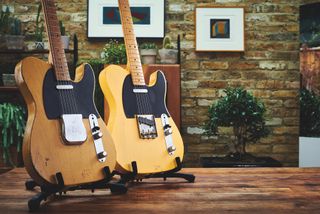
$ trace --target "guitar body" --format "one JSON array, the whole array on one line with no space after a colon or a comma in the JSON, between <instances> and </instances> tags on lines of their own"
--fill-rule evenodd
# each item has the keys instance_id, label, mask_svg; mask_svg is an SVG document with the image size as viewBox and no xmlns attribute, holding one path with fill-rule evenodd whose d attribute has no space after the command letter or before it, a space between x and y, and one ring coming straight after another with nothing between
<instances>
[{"instance_id":1,"label":"guitar body","mask_svg":"<svg viewBox=\"0 0 320 214\"><path fill-rule=\"evenodd\" d=\"M130 72L119 66L111 65L101 71L99 78L100 85L109 106L109 118L107 122L107 126L115 142L117 153L117 163L116 170L124 173L132 171L131 162L136 161L138 170L138 174L146 174L164 172L177 168L175 158L179 157L182 162L184 151L183 142L179 131L171 117L168 118L172 129L172 137L174 145L176 149L173 155L169 155L166 146L162 122L160 116L163 113L170 115L167 110L165 102L166 94L166 81L163 73L158 71L153 73L150 78L149 84L147 87L150 100L157 129L158 137L151 139L140 139L137 120L134 116L137 112L137 106L134 93L131 91L134 87L131 80Z\"/></svg>"},{"instance_id":2,"label":"guitar body","mask_svg":"<svg viewBox=\"0 0 320 214\"><path fill-rule=\"evenodd\" d=\"M110 171L114 170L116 157L115 147L106 126L97 112L93 100L93 95L95 86L93 73L89 65L82 65L77 68L75 80L72 83L74 90L76 101L83 116L83 123L87 133L87 139L82 144L76 145L66 145L62 135L60 107L58 103L54 102L57 96L58 91L52 83L56 82L51 65L48 63L32 57L28 57L23 60L16 66L15 75L16 80L22 94L27 104L28 110L28 117L23 145L23 155L25 167L32 178L40 185L55 185L57 182L55 177L56 173L62 173L65 186L77 185L101 180L105 178L103 171L103 167L109 167ZM101 131L103 135L102 139L104 148L108 155L105 162L98 162L90 126L87 115L88 113L92 113L96 114Z\"/></svg>"}]
</instances>

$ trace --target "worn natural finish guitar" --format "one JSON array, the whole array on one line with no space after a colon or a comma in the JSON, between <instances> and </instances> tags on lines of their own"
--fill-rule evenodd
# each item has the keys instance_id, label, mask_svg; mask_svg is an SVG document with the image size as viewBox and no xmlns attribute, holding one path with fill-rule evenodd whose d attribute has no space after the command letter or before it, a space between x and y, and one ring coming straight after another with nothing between
<instances>
[{"instance_id":1,"label":"worn natural finish guitar","mask_svg":"<svg viewBox=\"0 0 320 214\"><path fill-rule=\"evenodd\" d=\"M109 171L113 171L116 164L116 154L114 144L105 124L99 115L93 101L95 82L94 74L90 65L84 64L77 68L75 80L71 80L63 47L61 37L54 0L42 0L49 41L52 63L48 63L35 58L29 57L24 59L16 66L15 75L16 80L22 94L27 104L28 110L28 117L23 146L23 155L25 167L30 175L38 184L43 185L57 184L56 175L58 172L62 176L65 186L69 186L98 181L105 178L103 169L109 167Z\"/></svg>"},{"instance_id":2,"label":"worn natural finish guitar","mask_svg":"<svg viewBox=\"0 0 320 214\"><path fill-rule=\"evenodd\" d=\"M175 168L177 156L182 162L184 151L184 145L179 131L171 117L168 111L165 103L167 88L165 76L161 71L154 72L150 78L149 85L146 85L140 59L136 38L134 33L131 12L128 0L118 0L126 48L128 63L127 69L114 65L110 65L101 72L99 78L100 85L107 101L110 110L109 119L107 125L115 142L117 153L117 163L116 170L124 173L133 171L131 163L135 161L137 165L138 174L144 174L164 172Z\"/></svg>"}]
</instances>

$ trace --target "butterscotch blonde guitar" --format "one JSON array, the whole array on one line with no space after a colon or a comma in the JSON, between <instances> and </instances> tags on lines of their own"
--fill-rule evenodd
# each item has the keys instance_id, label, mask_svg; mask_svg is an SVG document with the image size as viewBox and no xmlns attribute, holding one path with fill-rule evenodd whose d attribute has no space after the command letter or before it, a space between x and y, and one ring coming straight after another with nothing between
<instances>
[{"instance_id":1,"label":"butterscotch blonde guitar","mask_svg":"<svg viewBox=\"0 0 320 214\"><path fill-rule=\"evenodd\" d=\"M98 181L104 179L106 175L104 169L114 170L116 162L116 155L114 143L103 121L97 111L93 101L93 97L95 84L95 79L91 68L87 63L77 68L75 80L71 80L70 78L65 55L61 41L59 27L54 2L53 0L42 0L45 15L50 47L53 63L51 64L35 58L31 57L23 59L16 67L15 74L16 81L27 104L28 110L28 118L23 145L23 155L25 167L32 178L40 185L53 185L57 184L56 174L58 174L63 177L64 186L69 186L76 185Z\"/></svg>"},{"instance_id":2,"label":"butterscotch blonde guitar","mask_svg":"<svg viewBox=\"0 0 320 214\"><path fill-rule=\"evenodd\" d=\"M138 174L146 174L163 172L171 170L177 167L176 159L178 156L182 162L184 151L183 142L179 131L171 117L165 104L167 85L164 74L160 71L153 73L150 78L149 85L146 85L140 60L137 42L134 32L130 8L127 0L118 0L119 4L127 54L128 64L128 70L122 68L114 65L109 66L100 73L99 82L110 109L109 119L107 122L107 126L115 142L117 153L117 163L116 170L120 171L124 173L133 171L132 166L132 162L136 162L137 166Z\"/></svg>"}]
</instances>

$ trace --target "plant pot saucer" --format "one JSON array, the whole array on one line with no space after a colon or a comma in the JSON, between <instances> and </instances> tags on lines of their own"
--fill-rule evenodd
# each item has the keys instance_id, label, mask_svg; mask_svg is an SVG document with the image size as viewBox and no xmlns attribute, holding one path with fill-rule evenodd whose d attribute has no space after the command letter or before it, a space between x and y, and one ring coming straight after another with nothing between
<instances>
[{"instance_id":1,"label":"plant pot saucer","mask_svg":"<svg viewBox=\"0 0 320 214\"><path fill-rule=\"evenodd\" d=\"M256 157L250 154L247 154L247 156L240 159L237 157L233 157L232 155L228 155L223 157L200 157L200 160L202 167L215 167L219 168L232 167L281 167L282 165L280 162L270 157Z\"/></svg>"}]
</instances>

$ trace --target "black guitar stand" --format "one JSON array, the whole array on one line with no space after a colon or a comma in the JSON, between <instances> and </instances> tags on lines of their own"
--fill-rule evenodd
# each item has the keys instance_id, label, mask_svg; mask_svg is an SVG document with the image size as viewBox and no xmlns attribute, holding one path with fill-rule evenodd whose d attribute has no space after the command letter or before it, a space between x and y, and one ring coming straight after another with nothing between
<instances>
[{"instance_id":1,"label":"black guitar stand","mask_svg":"<svg viewBox=\"0 0 320 214\"><path fill-rule=\"evenodd\" d=\"M165 182L167 178L180 178L184 179L190 183L192 183L195 181L195 177L193 174L177 173L177 172L181 170L182 166L181 162L180 157L176 157L175 159L176 163L176 168L173 169L169 171L158 173L141 176L138 177L138 169L136 161L133 161L131 164L132 168L132 172L126 173L127 174L115 173L119 175L120 175L121 179L118 183L124 185L131 181L142 181L143 179L158 178L163 178Z\"/></svg>"},{"instance_id":2,"label":"black guitar stand","mask_svg":"<svg viewBox=\"0 0 320 214\"><path fill-rule=\"evenodd\" d=\"M103 169L105 175L105 179L97 182L75 186L67 187L64 184L63 176L60 172L55 175L58 184L49 186L42 186L38 185L34 180L28 180L24 183L27 190L33 190L37 186L40 186L40 188L41 192L32 197L28 202L28 207L30 212L37 211L40 207L41 201L46 201L49 196L59 194L61 197L62 193L66 194L67 191L84 190L91 190L93 193L95 189L110 189L111 193L122 194L127 193L127 189L124 184L118 183L109 183L109 182L113 176L110 171L108 166Z\"/></svg>"}]
</instances>

